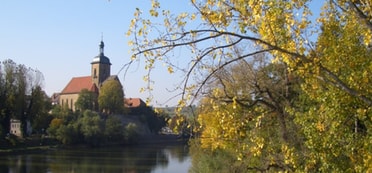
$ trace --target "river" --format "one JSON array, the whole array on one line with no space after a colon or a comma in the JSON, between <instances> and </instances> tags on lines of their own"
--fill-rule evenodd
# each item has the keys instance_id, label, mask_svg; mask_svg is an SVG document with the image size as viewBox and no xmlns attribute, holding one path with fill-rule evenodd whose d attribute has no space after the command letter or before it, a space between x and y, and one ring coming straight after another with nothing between
<instances>
[{"instance_id":1,"label":"river","mask_svg":"<svg viewBox=\"0 0 372 173\"><path fill-rule=\"evenodd\" d=\"M5 155L0 157L0 172L3 173L83 173L114 173L118 172L123 173L187 173L191 165L191 160L188 147L183 145L160 146L148 145L141 145L143 146L92 148L55 149L34 153Z\"/></svg>"}]
</instances>

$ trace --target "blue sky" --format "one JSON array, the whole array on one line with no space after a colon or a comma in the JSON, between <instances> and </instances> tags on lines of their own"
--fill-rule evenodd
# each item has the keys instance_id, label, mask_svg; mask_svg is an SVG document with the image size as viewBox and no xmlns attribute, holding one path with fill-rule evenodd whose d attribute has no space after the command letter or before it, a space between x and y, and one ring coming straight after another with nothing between
<instances>
[{"instance_id":1,"label":"blue sky","mask_svg":"<svg viewBox=\"0 0 372 173\"><path fill-rule=\"evenodd\" d=\"M81 1L71 0L58 1L42 0L25 1L15 0L2 1L0 7L0 19L1 23L0 38L0 61L7 59L12 59L18 64L22 64L40 71L44 74L44 88L48 95L61 91L66 85L72 77L85 76L90 75L91 61L99 52L99 44L102 32L105 45L105 55L110 58L112 64L111 69L111 74L118 74L120 80L123 84L126 97L139 97L145 100L149 93L140 93L140 88L147 84L141 79L146 72L142 66L136 66L132 67L124 80L124 73L118 73L123 65L129 61L130 57L130 49L128 45L129 38L125 35L127 31L134 12L136 7L140 8L146 14L151 5L151 0L145 0L128 1L118 0L79 0ZM154 99L151 104L157 106L163 106L167 105L172 106L176 105L177 99L166 102L169 98L173 97L177 93L169 93L168 90L173 88L182 79L180 75L168 76L165 68L160 65L155 70L152 78L155 82L154 89ZM176 1L164 1L161 5L163 9L169 9L173 12L187 11L192 9L188 0L180 1L176 3L168 3ZM316 10L314 16L319 15L319 8L323 1L319 2L318 1L311 4L312 8ZM184 63L188 53L179 53L177 58Z\"/></svg>"},{"instance_id":2,"label":"blue sky","mask_svg":"<svg viewBox=\"0 0 372 173\"><path fill-rule=\"evenodd\" d=\"M37 69L43 73L44 77L44 88L49 96L55 92L60 92L66 85L72 77L85 76L90 75L90 63L94 57L99 54L99 49L98 45L101 40L101 33L103 33L103 39L105 43L105 55L110 58L112 64L111 69L111 74L117 74L124 63L128 62L130 57L128 44L129 38L125 36L136 7L146 11L152 3L148 0L129 1L115 0L108 1L106 0L94 0L84 1L68 0L60 1L40 0L26 1L12 0L10 1L2 1L0 7L0 19L1 23L0 38L0 61L7 59L11 59L18 64L23 64L32 68ZM123 73L118 74L121 81L124 87L126 97L139 97L145 100L149 93L139 93L139 89L145 85L141 77L145 74L143 67L133 68L132 67L124 81ZM168 93L166 89L172 85L171 81L164 77L165 70L159 69L154 76L155 85L153 105L158 105L164 103L168 98L172 97L175 93ZM161 4L175 10L180 7L187 7L188 1L184 1L185 5L178 3ZM175 105L177 100L163 104L171 106Z\"/></svg>"}]
</instances>

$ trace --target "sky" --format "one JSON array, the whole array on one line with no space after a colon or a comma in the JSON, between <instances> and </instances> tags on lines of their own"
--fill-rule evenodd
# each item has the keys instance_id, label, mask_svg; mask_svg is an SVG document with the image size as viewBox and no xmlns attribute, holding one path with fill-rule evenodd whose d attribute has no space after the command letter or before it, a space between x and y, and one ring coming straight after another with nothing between
<instances>
[{"instance_id":1,"label":"sky","mask_svg":"<svg viewBox=\"0 0 372 173\"><path fill-rule=\"evenodd\" d=\"M44 76L44 89L50 97L53 93L62 91L72 77L87 76L91 73L91 62L95 56L99 54L99 44L103 35L103 40L105 44L105 54L110 60L112 64L111 69L111 74L118 76L124 88L125 97L138 97L144 100L148 97L148 93L140 93L140 88L147 84L141 79L146 72L143 67L137 67L131 68L125 78L123 72L118 73L124 64L130 60L130 48L128 45L129 38L125 35L127 31L135 10L136 6L145 12L151 7L151 0L145 0L128 1L120 0L82 0L78 1L74 0L53 1L47 0L38 0L28 1L12 0L10 1L2 1L0 7L0 19L1 23L0 36L0 61L7 59L11 59L18 64L23 64L31 68L36 69L42 72ZM150 104L154 106L176 106L178 99L168 100L176 94L167 91L175 84L165 76L166 70L159 70L155 72L153 79L155 82L153 94L154 98ZM167 3L161 5L176 11L180 8L183 10L189 6L188 1L178 2L176 3Z\"/></svg>"},{"instance_id":2,"label":"sky","mask_svg":"<svg viewBox=\"0 0 372 173\"><path fill-rule=\"evenodd\" d=\"M0 6L0 61L11 59L17 63L41 71L44 76L44 89L49 96L63 90L72 77L87 76L91 73L91 62L99 53L99 44L102 38L105 44L105 55L112 61L111 74L118 76L124 88L125 97L140 98L144 101L150 95L146 92L141 94L140 88L147 86L142 77L147 73L143 67L143 61L139 66L133 65L125 77L123 72L119 73L123 65L129 62L131 56L128 44L130 38L126 34L135 9L140 8L146 14L151 6L151 0L137 0L133 1L115 0L67 0L59 1L41 0L25 1L15 0L7 1L3 0ZM173 98L178 92L168 92L180 83L181 75L175 75L169 76L165 67L160 65L153 71L152 78L155 82L153 93L154 97L150 105L155 106L173 106L177 105L179 97ZM178 1L164 1L160 4L163 9L170 9L175 13L193 10L188 0ZM180 59L183 64L191 53L178 53L176 58ZM322 3L314 2L311 8L318 9ZM320 11L315 11L316 17Z\"/></svg>"}]
</instances>

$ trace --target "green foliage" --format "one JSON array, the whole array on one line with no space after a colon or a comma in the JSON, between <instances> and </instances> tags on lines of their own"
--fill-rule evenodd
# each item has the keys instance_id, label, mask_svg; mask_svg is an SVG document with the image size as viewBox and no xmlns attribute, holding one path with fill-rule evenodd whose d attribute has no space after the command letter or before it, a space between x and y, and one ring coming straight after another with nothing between
<instances>
[{"instance_id":1,"label":"green foliage","mask_svg":"<svg viewBox=\"0 0 372 173\"><path fill-rule=\"evenodd\" d=\"M166 126L166 117L163 116L163 115L156 113L152 114L150 114L147 119L147 124L150 130L154 133L158 133L162 128Z\"/></svg>"},{"instance_id":2,"label":"green foliage","mask_svg":"<svg viewBox=\"0 0 372 173\"><path fill-rule=\"evenodd\" d=\"M11 134L5 138L7 142L8 142L13 146L19 145L20 142L18 137L12 134Z\"/></svg>"},{"instance_id":3,"label":"green foliage","mask_svg":"<svg viewBox=\"0 0 372 173\"><path fill-rule=\"evenodd\" d=\"M370 105L366 104L359 98L348 95L337 87L327 83L333 79L325 78L319 80L314 74L307 74L306 80L302 87L311 101L310 107L307 111L295 110L297 123L302 126L302 131L307 140L305 143L308 149L308 153L304 167L305 170L326 172L331 171L347 171L368 172L368 167L371 163L370 156L372 151L366 146L370 145L371 131L371 112ZM362 91L364 96L371 98L371 76L366 74L370 71L372 61L370 57L370 50L364 46L360 38L359 34L364 29L360 24L356 24L351 20L352 16L345 16L345 18L340 20L332 17L322 22L322 32L319 36L317 49L315 53L318 62L339 76L342 81L351 88ZM324 15L330 15L335 12L331 9Z\"/></svg>"},{"instance_id":4,"label":"green foliage","mask_svg":"<svg viewBox=\"0 0 372 173\"><path fill-rule=\"evenodd\" d=\"M191 173L213 173L218 172L222 173L237 172L247 172L252 171L254 172L259 171L258 169L254 170L247 170L245 165L242 163L237 163L236 160L236 156L231 153L224 150L216 150L211 152L211 151L204 149L200 147L200 141L197 140L199 139L195 139L191 141L190 142L190 154L192 158L192 163L191 167L189 171Z\"/></svg>"},{"instance_id":5,"label":"green foliage","mask_svg":"<svg viewBox=\"0 0 372 173\"><path fill-rule=\"evenodd\" d=\"M124 141L125 128L120 118L116 116L108 116L106 119L105 123L105 127L104 134L108 141Z\"/></svg>"},{"instance_id":6,"label":"green foliage","mask_svg":"<svg viewBox=\"0 0 372 173\"><path fill-rule=\"evenodd\" d=\"M156 133L162 128L166 125L167 114L164 114L153 109L153 108L147 106L145 107L135 108L131 109L131 113L130 111L129 113L138 117L141 122L147 125L151 132Z\"/></svg>"},{"instance_id":7,"label":"green foliage","mask_svg":"<svg viewBox=\"0 0 372 173\"><path fill-rule=\"evenodd\" d=\"M83 116L78 119L78 125L81 133L84 137L84 141L88 144L95 146L97 146L101 144L103 140L104 136L104 122L101 118L96 112L92 112L92 111L87 110L83 112Z\"/></svg>"},{"instance_id":8,"label":"green foliage","mask_svg":"<svg viewBox=\"0 0 372 173\"><path fill-rule=\"evenodd\" d=\"M119 114L123 112L124 110L124 95L123 91L122 86L118 80L112 79L110 80L106 80L100 90L100 93L98 98L99 108L101 112L103 112L107 114Z\"/></svg>"},{"instance_id":9,"label":"green foliage","mask_svg":"<svg viewBox=\"0 0 372 173\"><path fill-rule=\"evenodd\" d=\"M126 141L127 142L132 144L138 142L139 132L138 134L138 129L137 125L133 123L130 123L125 126L125 128L124 137Z\"/></svg>"},{"instance_id":10,"label":"green foliage","mask_svg":"<svg viewBox=\"0 0 372 173\"><path fill-rule=\"evenodd\" d=\"M51 110L51 105L50 101L43 91L42 90L40 86L33 88L31 94L30 102L27 113L29 118L32 125L33 130L37 131L39 134L42 130L46 130L48 127L50 122L53 118L49 113L50 108Z\"/></svg>"},{"instance_id":11,"label":"green foliage","mask_svg":"<svg viewBox=\"0 0 372 173\"><path fill-rule=\"evenodd\" d=\"M122 115L116 115L102 116L95 112L90 110L86 110L83 112L79 112L76 114L72 112L67 109L56 108L54 113L61 118L54 118L51 122L47 131L50 136L56 139L62 143L67 145L74 144L86 144L92 146L100 146L109 143L114 143L118 144L125 143L134 143L138 141L139 134L137 125L133 123L129 123L125 128L120 117Z\"/></svg>"},{"instance_id":12,"label":"green foliage","mask_svg":"<svg viewBox=\"0 0 372 173\"><path fill-rule=\"evenodd\" d=\"M0 137L2 137L6 135L6 132L5 132L3 127L1 125L0 127Z\"/></svg>"},{"instance_id":13,"label":"green foliage","mask_svg":"<svg viewBox=\"0 0 372 173\"><path fill-rule=\"evenodd\" d=\"M96 111L98 107L97 98L97 94L93 92L86 90L88 89L83 89L79 94L79 96L75 104L76 108L81 111L90 110Z\"/></svg>"},{"instance_id":14,"label":"green foliage","mask_svg":"<svg viewBox=\"0 0 372 173\"><path fill-rule=\"evenodd\" d=\"M60 141L63 144L76 144L79 140L78 136L78 132L76 128L75 126L74 128L74 124L70 124L64 125L64 124L60 126L59 126L57 130L55 135L56 139Z\"/></svg>"},{"instance_id":15,"label":"green foliage","mask_svg":"<svg viewBox=\"0 0 372 173\"><path fill-rule=\"evenodd\" d=\"M43 81L43 76L41 72L27 67L21 64L16 64L13 60L8 59L3 61L0 65L0 122L5 134L9 132L10 122L10 118L19 119L21 123L23 134L27 135L26 131L27 122L31 122L32 126L39 130L46 127L38 122L43 121L49 121L48 114L49 109L50 111L50 105L49 100L45 94L42 90L41 86Z\"/></svg>"},{"instance_id":16,"label":"green foliage","mask_svg":"<svg viewBox=\"0 0 372 173\"><path fill-rule=\"evenodd\" d=\"M50 123L48 130L47 128L47 133L52 136L56 136L57 130L62 124L63 126L63 120L59 118L54 118Z\"/></svg>"}]
</instances>

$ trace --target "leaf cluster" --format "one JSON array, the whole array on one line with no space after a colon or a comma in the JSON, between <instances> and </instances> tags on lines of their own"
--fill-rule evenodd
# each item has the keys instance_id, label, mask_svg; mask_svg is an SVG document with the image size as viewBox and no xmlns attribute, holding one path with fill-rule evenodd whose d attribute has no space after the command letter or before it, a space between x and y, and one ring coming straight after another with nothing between
<instances>
[{"instance_id":1,"label":"leaf cluster","mask_svg":"<svg viewBox=\"0 0 372 173\"><path fill-rule=\"evenodd\" d=\"M145 78L148 83L147 90L152 88L151 71L158 62L165 64L171 74L182 73L183 77L177 86L181 91L180 108L200 98L200 111L197 120L200 125L196 130L201 133L200 146L206 150L226 152L236 156L236 162L246 166L246 170L267 171L289 171L324 172L337 171L366 172L371 171L371 125L372 88L371 79L372 10L370 0L325 0L320 2L311 0L268 1L242 0L223 0L191 1L193 12L173 14L169 11L161 9L158 1L154 0L151 12L154 20L145 19L141 10L137 10L128 33L132 37L133 55L129 64L144 60L148 73ZM315 9L314 3L323 3L322 9ZM262 53L264 58L259 61L253 61ZM320 10L320 14L312 14ZM187 60L181 59L188 56Z\"/></svg>"}]
</instances>

